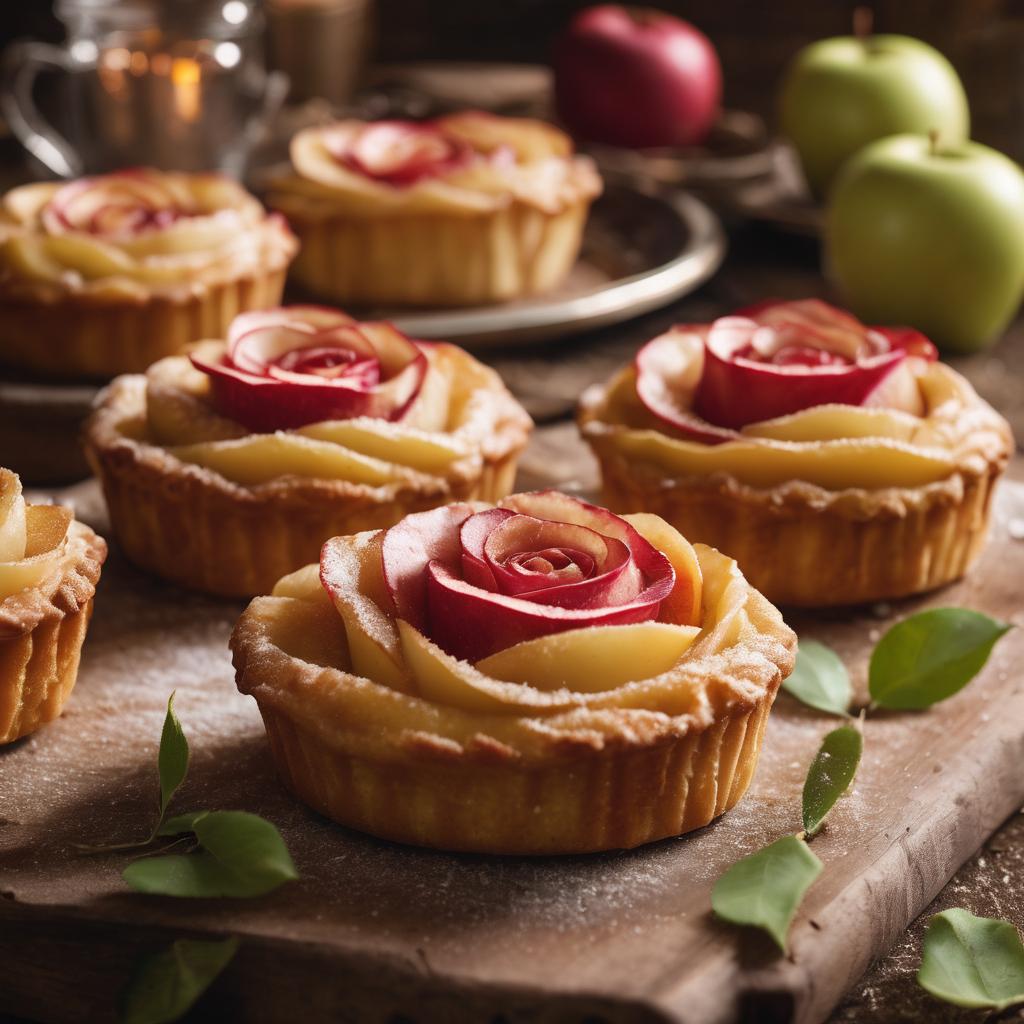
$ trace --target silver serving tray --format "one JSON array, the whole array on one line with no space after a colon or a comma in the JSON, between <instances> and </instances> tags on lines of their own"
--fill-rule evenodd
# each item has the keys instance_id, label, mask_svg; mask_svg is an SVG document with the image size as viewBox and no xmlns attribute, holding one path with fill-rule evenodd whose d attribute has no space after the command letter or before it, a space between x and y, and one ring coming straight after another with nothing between
<instances>
[{"instance_id":1,"label":"silver serving tray","mask_svg":"<svg viewBox=\"0 0 1024 1024\"><path fill-rule=\"evenodd\" d=\"M487 307L428 309L373 309L371 315L392 320L401 330L415 338L453 340L468 348L553 342L570 335L622 322L662 307L695 290L714 274L724 259L727 245L719 219L702 201L683 193L640 183L611 182L591 210L580 258L567 280L558 290L543 295Z\"/></svg>"}]
</instances>

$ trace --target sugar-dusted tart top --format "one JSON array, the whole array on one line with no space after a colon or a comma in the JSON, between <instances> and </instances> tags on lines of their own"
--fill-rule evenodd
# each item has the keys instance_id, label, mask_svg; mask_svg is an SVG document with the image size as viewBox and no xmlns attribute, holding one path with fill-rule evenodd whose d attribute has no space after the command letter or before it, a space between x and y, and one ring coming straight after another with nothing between
<instances>
[{"instance_id":1,"label":"sugar-dusted tart top","mask_svg":"<svg viewBox=\"0 0 1024 1024\"><path fill-rule=\"evenodd\" d=\"M292 175L278 180L270 190L269 204L291 216L306 218L339 215L362 217L417 213L471 214L490 212L517 201L552 213L601 193L601 181L591 160L574 154L570 138L553 126L536 120L501 117L483 112L469 111L423 122L346 120L300 131L291 142Z\"/></svg>"},{"instance_id":2,"label":"sugar-dusted tart top","mask_svg":"<svg viewBox=\"0 0 1024 1024\"><path fill-rule=\"evenodd\" d=\"M267 214L259 202L238 183L220 174L188 174L137 168L65 183L37 183L14 188L3 197L0 218L0 287L7 291L47 288L97 296L198 291L211 284L286 265L296 252L296 240L280 217Z\"/></svg>"},{"instance_id":3,"label":"sugar-dusted tart top","mask_svg":"<svg viewBox=\"0 0 1024 1024\"><path fill-rule=\"evenodd\" d=\"M761 304L710 324L677 326L645 345L631 366L583 395L579 415L584 436L603 450L674 477L725 474L757 489L800 480L826 489L916 487L941 481L961 470L986 473L990 464L1005 459L1013 443L1008 426L957 372L937 361L935 347L916 330L867 327L848 314L817 300Z\"/></svg>"},{"instance_id":4,"label":"sugar-dusted tart top","mask_svg":"<svg viewBox=\"0 0 1024 1024\"><path fill-rule=\"evenodd\" d=\"M87 528L74 521L71 510L63 506L27 504L19 477L8 469L0 468L0 639L30 630L53 609L68 611L91 598L106 551L105 543Z\"/></svg>"},{"instance_id":5,"label":"sugar-dusted tart top","mask_svg":"<svg viewBox=\"0 0 1024 1024\"><path fill-rule=\"evenodd\" d=\"M796 640L775 609L747 584L733 561L711 549L690 544L661 518L651 515L620 516L555 491L515 495L494 506L464 502L407 517L391 529L333 538L323 548L321 562L282 579L271 596L254 600L232 639L241 688L341 748L402 761L419 757L534 760L647 743L707 726L718 717L749 710L791 670Z\"/></svg>"},{"instance_id":6,"label":"sugar-dusted tart top","mask_svg":"<svg viewBox=\"0 0 1024 1024\"><path fill-rule=\"evenodd\" d=\"M141 444L201 470L222 483L260 489L288 481L334 481L378 497L382 489L401 487L438 491L446 481L480 476L482 463L522 447L533 424L495 373L452 344L413 341L384 321L360 322L338 310L315 306L293 306L242 314L232 322L227 340L199 342L188 356L169 357L153 365L144 376L119 378L93 424L109 441Z\"/></svg>"}]
</instances>

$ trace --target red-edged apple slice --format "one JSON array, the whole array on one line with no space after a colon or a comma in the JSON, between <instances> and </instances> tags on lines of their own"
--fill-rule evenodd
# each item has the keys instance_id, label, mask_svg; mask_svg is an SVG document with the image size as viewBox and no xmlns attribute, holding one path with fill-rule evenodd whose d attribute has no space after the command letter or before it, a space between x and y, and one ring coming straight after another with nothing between
<instances>
[{"instance_id":1,"label":"red-edged apple slice","mask_svg":"<svg viewBox=\"0 0 1024 1024\"><path fill-rule=\"evenodd\" d=\"M659 516L649 513L635 513L622 517L671 562L675 572L675 580L673 590L663 602L659 612L658 621L680 625L700 626L703 619L703 575L697 555L692 545L673 527Z\"/></svg>"},{"instance_id":2,"label":"red-edged apple slice","mask_svg":"<svg viewBox=\"0 0 1024 1024\"><path fill-rule=\"evenodd\" d=\"M863 352L867 329L852 315L819 299L790 301L770 300L755 304L735 312L734 317L753 320L760 326L772 328L776 338L776 348L796 347L836 354L848 361L853 361ZM877 351L884 351L887 346L881 346Z\"/></svg>"},{"instance_id":3,"label":"red-edged apple slice","mask_svg":"<svg viewBox=\"0 0 1024 1024\"><path fill-rule=\"evenodd\" d=\"M801 332L803 338L816 337L823 346L844 354L853 362L860 355L877 353L898 349L930 361L937 359L938 353L933 343L918 330L906 327L866 327L850 314L820 300L813 299L797 301L769 300L749 306L737 311L734 315L754 320L760 325ZM862 350L865 341L870 351L866 354Z\"/></svg>"},{"instance_id":4,"label":"red-edged apple slice","mask_svg":"<svg viewBox=\"0 0 1024 1024\"><path fill-rule=\"evenodd\" d=\"M936 347L926 336L916 329L904 327L873 327L872 331L882 335L888 340L890 348L903 350L909 355L918 357L930 362L938 360L938 351Z\"/></svg>"},{"instance_id":5,"label":"red-edged apple slice","mask_svg":"<svg viewBox=\"0 0 1024 1024\"><path fill-rule=\"evenodd\" d=\"M579 525L554 522L520 514L506 520L490 533L484 546L484 555L497 584L498 591L507 595L526 598L538 603L570 608L605 607L630 601L643 589L643 580L629 549L622 541Z\"/></svg>"},{"instance_id":6,"label":"red-edged apple slice","mask_svg":"<svg viewBox=\"0 0 1024 1024\"><path fill-rule=\"evenodd\" d=\"M606 537L621 541L628 547L637 566L648 580L671 572L671 567L666 558L623 518L604 508L553 490L543 490L513 495L503 499L500 507L513 509L521 514L558 523L565 523L587 527Z\"/></svg>"},{"instance_id":7,"label":"red-edged apple slice","mask_svg":"<svg viewBox=\"0 0 1024 1024\"><path fill-rule=\"evenodd\" d=\"M385 533L382 545L383 574L397 613L455 657L476 660L520 641L564 630L588 626L636 623L656 617L661 603L673 590L676 575L669 561L628 524L607 511L550 491L508 498L508 503L524 515L495 515L503 510L482 510L466 503L410 516ZM493 576L493 563L488 557L486 537L522 519L525 536L516 537L514 547L527 553L549 548L549 536L531 544L538 529L586 526L627 547L639 572L639 583L621 604L589 608L587 594L580 592L580 605L567 607L539 603L536 593L532 599L492 592L457 575L467 562L491 573L490 577L475 576L486 585ZM541 527L531 524L527 517L531 511L551 521ZM461 527L477 512L483 513L462 537ZM468 559L462 558L464 544L468 545ZM574 589L571 584L562 588L567 594Z\"/></svg>"},{"instance_id":8,"label":"red-edged apple slice","mask_svg":"<svg viewBox=\"0 0 1024 1024\"><path fill-rule=\"evenodd\" d=\"M490 592L458 577L439 560L428 563L429 633L441 647L457 657L475 660L518 642L561 631L595 625L629 624L656 618L662 601L674 591L675 573L670 561L625 521L606 510L551 490L510 497L502 504L520 514L513 517L489 517L488 525L495 524L480 552L472 529L466 531L470 557L483 561L494 577L505 556L523 552L528 562L549 548L578 550L595 560L595 570L603 574L580 582L564 583L559 579L552 588L536 587L528 596Z\"/></svg>"},{"instance_id":9,"label":"red-edged apple slice","mask_svg":"<svg viewBox=\"0 0 1024 1024\"><path fill-rule=\"evenodd\" d=\"M704 337L709 329L707 325L686 325L675 328L645 344L636 355L635 363L637 396L648 411L661 421L690 440L705 444L719 444L737 438L737 433L709 423L697 415L686 403L695 388L694 366L700 361Z\"/></svg>"},{"instance_id":10,"label":"red-edged apple slice","mask_svg":"<svg viewBox=\"0 0 1024 1024\"><path fill-rule=\"evenodd\" d=\"M316 331L343 325L352 325L358 323L355 319L334 308L309 304L283 306L270 309L252 311L240 314L231 322L228 332L228 349L233 351L239 340L258 328L280 326L307 327Z\"/></svg>"},{"instance_id":11,"label":"red-edged apple slice","mask_svg":"<svg viewBox=\"0 0 1024 1024\"><path fill-rule=\"evenodd\" d=\"M476 661L520 642L567 630L592 626L629 624L651 620L657 616L660 603L671 590L674 576L672 571L649 586L628 604L599 609L569 609L484 591L458 578L436 561L427 566L427 585L429 616L427 632L443 650L463 660Z\"/></svg>"},{"instance_id":12,"label":"red-edged apple slice","mask_svg":"<svg viewBox=\"0 0 1024 1024\"><path fill-rule=\"evenodd\" d=\"M212 362L201 352L191 354L192 365L210 375L216 407L227 416L258 432L296 428L317 422L366 416L389 420L400 420L418 394L429 366L423 350L388 324L335 325L319 330L301 321L259 325L233 338L229 357Z\"/></svg>"},{"instance_id":13,"label":"red-edged apple slice","mask_svg":"<svg viewBox=\"0 0 1024 1024\"><path fill-rule=\"evenodd\" d=\"M490 590L497 589L498 585L484 552L486 541L491 532L504 520L515 517L516 513L509 509L493 508L472 515L463 522L460 529L461 559L463 577L474 586Z\"/></svg>"},{"instance_id":14,"label":"red-edged apple slice","mask_svg":"<svg viewBox=\"0 0 1024 1024\"><path fill-rule=\"evenodd\" d=\"M714 322L706 340L704 369L694 397L694 407L701 417L721 427L737 430L749 424L777 418L817 405L828 404L860 405L907 355L901 350L881 352L851 363L836 365L777 364L744 357L740 353L758 348L756 336L759 331L770 330L747 318L727 317Z\"/></svg>"},{"instance_id":15,"label":"red-edged apple slice","mask_svg":"<svg viewBox=\"0 0 1024 1024\"><path fill-rule=\"evenodd\" d=\"M384 582L391 597L397 617L404 619L422 632L428 624L426 570L429 563L437 561L454 568L459 565L461 549L458 528L476 512L480 511L481 506L466 502L453 504L426 512L411 514L383 533L381 549L381 559Z\"/></svg>"}]
</instances>

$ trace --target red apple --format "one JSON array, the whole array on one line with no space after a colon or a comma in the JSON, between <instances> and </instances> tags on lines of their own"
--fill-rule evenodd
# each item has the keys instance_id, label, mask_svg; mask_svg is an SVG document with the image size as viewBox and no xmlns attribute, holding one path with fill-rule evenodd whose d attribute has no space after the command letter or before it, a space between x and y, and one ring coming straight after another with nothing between
<instances>
[{"instance_id":1,"label":"red apple","mask_svg":"<svg viewBox=\"0 0 1024 1024\"><path fill-rule=\"evenodd\" d=\"M695 145L704 140L718 116L721 99L722 75L717 53L706 36L690 24L667 13L647 8L634 8L608 4L580 11L556 43L553 59L557 113L572 132L589 141L634 148Z\"/></svg>"}]
</instances>

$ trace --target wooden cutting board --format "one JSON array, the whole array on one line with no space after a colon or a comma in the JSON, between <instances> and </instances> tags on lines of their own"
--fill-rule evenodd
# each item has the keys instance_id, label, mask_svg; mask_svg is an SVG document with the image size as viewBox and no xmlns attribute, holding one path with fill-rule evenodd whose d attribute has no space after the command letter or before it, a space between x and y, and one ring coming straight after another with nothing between
<instances>
[{"instance_id":1,"label":"wooden cutting board","mask_svg":"<svg viewBox=\"0 0 1024 1024\"><path fill-rule=\"evenodd\" d=\"M971 687L929 713L875 714L867 721L865 756L854 792L842 801L813 847L826 866L794 924L789 958L777 956L767 939L717 923L710 915L709 889L723 870L741 856L799 827L799 795L807 766L832 720L779 696L754 786L735 811L698 833L624 853L550 860L447 855L388 844L335 826L291 800L274 778L255 704L235 691L226 640L242 605L204 599L151 581L113 554L104 574L77 689L63 718L0 756L0 1011L51 1022L112 1022L118 993L137 957L181 937L238 934L241 950L191 1019L274 1022L644 1022L818 1022L996 826L1024 802L1024 630L1009 634ZM258 901L185 901L131 894L120 879L126 855L79 855L72 844L127 839L146 833L156 797L155 757L164 709L171 690L194 755L189 780L175 808L239 808L264 814L280 827L303 878ZM1024 542L1012 539L1024 522L1024 486L1006 484L999 495L991 544L969 580L922 601L848 614L790 618L797 631L832 644L844 655L862 691L870 645L894 618L927 605L964 605L1020 622L1024 575ZM526 464L566 478L580 463L559 443L560 459L551 459L542 435ZM100 521L98 496L91 485L77 491L83 515Z\"/></svg>"}]
</instances>

